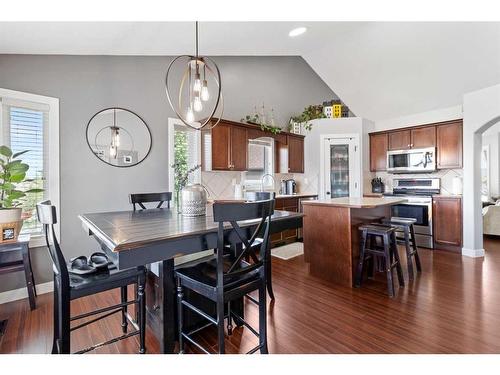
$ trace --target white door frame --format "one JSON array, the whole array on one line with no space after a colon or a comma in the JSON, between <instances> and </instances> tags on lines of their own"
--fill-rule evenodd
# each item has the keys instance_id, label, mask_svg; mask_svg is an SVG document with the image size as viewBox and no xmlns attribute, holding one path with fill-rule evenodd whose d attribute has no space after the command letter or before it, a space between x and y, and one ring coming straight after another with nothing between
<instances>
[{"instance_id":1,"label":"white door frame","mask_svg":"<svg viewBox=\"0 0 500 375\"><path fill-rule=\"evenodd\" d=\"M353 162L355 166L354 171L350 171L350 179L355 181L358 185L358 196L361 197L361 177L360 138L359 134L355 133L348 133L346 134L321 134L320 137L320 144L319 142L320 154L319 193L320 199L329 199L329 197L326 197L325 190L325 170L326 166L325 161L325 141L332 138L337 139L345 139L349 138L353 139L355 146L357 147L356 156Z\"/></svg>"}]
</instances>

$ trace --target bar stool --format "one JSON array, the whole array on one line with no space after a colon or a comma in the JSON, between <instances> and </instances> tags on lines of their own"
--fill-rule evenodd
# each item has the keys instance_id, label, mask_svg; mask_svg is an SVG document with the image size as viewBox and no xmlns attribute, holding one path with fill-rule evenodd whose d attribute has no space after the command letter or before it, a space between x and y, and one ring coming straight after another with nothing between
<instances>
[{"instance_id":1,"label":"bar stool","mask_svg":"<svg viewBox=\"0 0 500 375\"><path fill-rule=\"evenodd\" d=\"M416 239L414 229L414 224L417 220L413 218L398 218L394 217L390 219L386 219L382 220L383 224L392 226L396 229L403 232L404 237L402 238L396 236L397 243L404 244L406 251L409 280L413 282L414 278L413 259L415 260L415 265L418 273L422 272L421 263L419 258L418 249L416 243Z\"/></svg>"},{"instance_id":2,"label":"bar stool","mask_svg":"<svg viewBox=\"0 0 500 375\"><path fill-rule=\"evenodd\" d=\"M396 243L396 229L391 226L385 226L368 224L358 227L361 233L360 250L359 258L355 280L355 286L360 288L362 281L364 265L367 260L371 260L373 263L374 258L382 259L387 277L388 287L388 293L390 297L394 297L394 287L392 271L396 268L398 280L400 287L404 286L403 274ZM382 242L382 246L376 246L376 238L381 238Z\"/></svg>"}]
</instances>

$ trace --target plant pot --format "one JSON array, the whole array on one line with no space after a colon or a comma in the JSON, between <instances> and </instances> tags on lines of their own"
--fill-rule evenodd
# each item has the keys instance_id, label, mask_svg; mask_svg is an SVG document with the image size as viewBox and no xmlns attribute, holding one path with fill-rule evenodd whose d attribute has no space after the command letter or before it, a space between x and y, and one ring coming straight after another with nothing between
<instances>
[{"instance_id":1,"label":"plant pot","mask_svg":"<svg viewBox=\"0 0 500 375\"><path fill-rule=\"evenodd\" d=\"M21 220L22 210L21 208L11 208L7 209L0 209L0 223L7 223L16 222Z\"/></svg>"},{"instance_id":2,"label":"plant pot","mask_svg":"<svg viewBox=\"0 0 500 375\"><path fill-rule=\"evenodd\" d=\"M12 208L10 209L0 209L0 243L16 242L22 227L23 221L21 220L22 210L21 208Z\"/></svg>"}]
</instances>

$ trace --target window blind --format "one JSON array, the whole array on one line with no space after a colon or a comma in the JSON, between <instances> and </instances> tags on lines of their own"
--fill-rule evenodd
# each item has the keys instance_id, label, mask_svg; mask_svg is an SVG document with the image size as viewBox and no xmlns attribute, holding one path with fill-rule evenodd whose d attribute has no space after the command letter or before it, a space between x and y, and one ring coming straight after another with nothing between
<instances>
[{"instance_id":1,"label":"window blind","mask_svg":"<svg viewBox=\"0 0 500 375\"><path fill-rule=\"evenodd\" d=\"M21 160L30 166L26 177L32 181L25 182L20 186L22 190L33 188L40 188L47 189L46 183L47 167L47 137L48 111L34 107L36 109L17 106L4 105L3 109L6 113L7 122L3 127L4 143L9 144L14 154L28 149L30 151L22 155ZM35 194L29 194L22 206L24 215L30 215L24 222L22 233L27 233L36 234L41 233L42 229L36 218L36 203L44 199L44 193L37 193Z\"/></svg>"}]
</instances>

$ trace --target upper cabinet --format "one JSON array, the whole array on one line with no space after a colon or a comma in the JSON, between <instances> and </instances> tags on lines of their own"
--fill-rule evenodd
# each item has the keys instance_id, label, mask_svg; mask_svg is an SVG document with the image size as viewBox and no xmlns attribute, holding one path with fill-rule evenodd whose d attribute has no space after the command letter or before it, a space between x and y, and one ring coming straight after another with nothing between
<instances>
[{"instance_id":1,"label":"upper cabinet","mask_svg":"<svg viewBox=\"0 0 500 375\"><path fill-rule=\"evenodd\" d=\"M436 126L428 126L426 127L422 127L416 128L411 130L411 139L410 148L419 148L436 147Z\"/></svg>"},{"instance_id":2,"label":"upper cabinet","mask_svg":"<svg viewBox=\"0 0 500 375\"><path fill-rule=\"evenodd\" d=\"M247 128L235 126L221 121L217 126L207 131L203 131L202 145L203 151L203 164L204 170L225 171L243 171L247 169L247 153L248 147Z\"/></svg>"},{"instance_id":3,"label":"upper cabinet","mask_svg":"<svg viewBox=\"0 0 500 375\"><path fill-rule=\"evenodd\" d=\"M385 171L387 162L388 138L388 133L380 133L376 134L370 135L370 171L374 172L379 171Z\"/></svg>"},{"instance_id":4,"label":"upper cabinet","mask_svg":"<svg viewBox=\"0 0 500 375\"><path fill-rule=\"evenodd\" d=\"M304 138L302 137L293 136L289 135L287 138L288 148L288 173L304 173Z\"/></svg>"},{"instance_id":5,"label":"upper cabinet","mask_svg":"<svg viewBox=\"0 0 500 375\"><path fill-rule=\"evenodd\" d=\"M462 168L463 162L462 151L463 147L462 143L463 141L462 132L463 120L459 120L447 123L436 126L437 150L437 168L439 169Z\"/></svg>"},{"instance_id":6,"label":"upper cabinet","mask_svg":"<svg viewBox=\"0 0 500 375\"><path fill-rule=\"evenodd\" d=\"M388 133L388 137L389 145L388 149L391 150L398 150L407 149L411 148L411 131L409 130L405 130L401 131L395 131Z\"/></svg>"},{"instance_id":7,"label":"upper cabinet","mask_svg":"<svg viewBox=\"0 0 500 375\"><path fill-rule=\"evenodd\" d=\"M273 138L275 142L275 162L276 164L275 171L283 173L304 173L304 136L292 134L285 132L278 134L262 131L259 126L249 124L245 124L227 120L221 120L217 126L211 129L206 130L202 130L202 162L204 171L246 171L248 167L248 147L249 139L254 139L264 137Z\"/></svg>"},{"instance_id":8,"label":"upper cabinet","mask_svg":"<svg viewBox=\"0 0 500 375\"><path fill-rule=\"evenodd\" d=\"M374 172L386 170L386 159L388 150L397 150L419 148L436 147L436 165L437 169L441 169L462 168L462 120L456 120L440 123L432 124L384 132L379 132L370 134L370 171Z\"/></svg>"}]
</instances>

